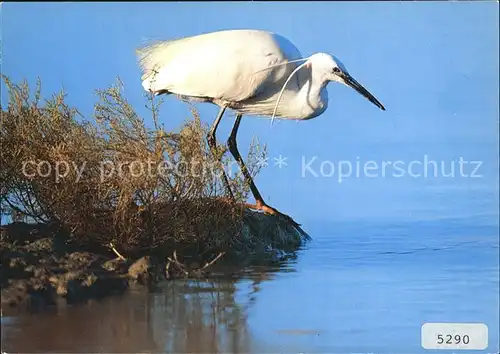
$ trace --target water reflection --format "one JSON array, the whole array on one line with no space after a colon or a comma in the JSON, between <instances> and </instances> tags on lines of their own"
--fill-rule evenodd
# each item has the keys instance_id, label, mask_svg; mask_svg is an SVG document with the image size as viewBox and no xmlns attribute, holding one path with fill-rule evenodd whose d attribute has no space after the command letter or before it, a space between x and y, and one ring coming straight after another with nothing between
<instances>
[{"instance_id":1,"label":"water reflection","mask_svg":"<svg viewBox=\"0 0 500 354\"><path fill-rule=\"evenodd\" d=\"M3 350L9 352L171 352L214 352L252 352L255 347L247 321L247 311L255 302L262 283L274 277L274 272L282 268L254 268L251 273L215 278L205 281L173 281L161 283L154 289L133 289L127 294L115 297L89 301L84 305L68 306L62 310L11 318L2 318L2 334Z\"/></svg>"}]
</instances>

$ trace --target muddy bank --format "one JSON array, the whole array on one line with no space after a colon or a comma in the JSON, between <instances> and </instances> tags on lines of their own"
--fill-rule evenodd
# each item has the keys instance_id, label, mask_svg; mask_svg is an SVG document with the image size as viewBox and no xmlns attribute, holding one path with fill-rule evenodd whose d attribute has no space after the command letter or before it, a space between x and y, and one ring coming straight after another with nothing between
<instances>
[{"instance_id":1,"label":"muddy bank","mask_svg":"<svg viewBox=\"0 0 500 354\"><path fill-rule=\"evenodd\" d=\"M20 311L36 312L49 307L58 307L121 293L132 287L152 287L159 281L180 278L207 278L216 264L227 263L240 268L253 264L275 264L285 262L296 255L289 250L296 250L300 244L300 238L285 238L286 230L255 212L253 225L260 226L268 232L260 232L267 237L259 236L259 242L248 252L250 240L256 240L248 232L241 235L240 243L247 246L240 249L235 244L231 249L202 256L194 250L177 252L170 249L158 249L140 253L134 256L129 253L123 256L112 245L104 246L100 244L75 244L60 227L48 224L29 224L21 222L14 223L1 227L0 251L1 257L0 268L1 304L3 315ZM275 230L268 226L265 222L275 225ZM175 247L179 249L179 243Z\"/></svg>"},{"instance_id":2,"label":"muddy bank","mask_svg":"<svg viewBox=\"0 0 500 354\"><path fill-rule=\"evenodd\" d=\"M134 259L119 259L112 251L94 250L77 251L75 246L70 245L50 235L50 231L45 225L33 225L17 223L2 227L2 238L0 246L1 260L0 266L1 304L3 315L17 311L37 311L52 306L63 306L101 297L122 293L132 286L149 286L159 281L170 278L195 275L179 266L172 266L154 256L145 256ZM196 275L202 275L201 271Z\"/></svg>"}]
</instances>

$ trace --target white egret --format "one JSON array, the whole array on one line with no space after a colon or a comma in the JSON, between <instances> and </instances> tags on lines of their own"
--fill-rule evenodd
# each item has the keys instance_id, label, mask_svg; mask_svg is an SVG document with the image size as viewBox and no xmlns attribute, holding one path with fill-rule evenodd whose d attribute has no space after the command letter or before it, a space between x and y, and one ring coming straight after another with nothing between
<instances>
[{"instance_id":1,"label":"white egret","mask_svg":"<svg viewBox=\"0 0 500 354\"><path fill-rule=\"evenodd\" d=\"M282 214L265 203L244 163L237 147L236 138L242 115L270 116L284 119L307 120L319 116L327 109L328 101L327 84L332 81L346 85L353 88L381 109L385 110L384 106L367 90L352 77L339 59L332 55L320 52L303 59L299 50L289 40L278 34L257 30L225 30L151 44L137 50L140 65L142 72L142 84L145 90L156 94L174 94L184 99L209 102L219 106L220 110L206 139L213 154L216 144L216 129L227 107L237 112L234 126L227 142L229 150L238 163L256 201L252 207L271 214ZM234 200L227 178L223 169L223 181L228 195Z\"/></svg>"}]
</instances>

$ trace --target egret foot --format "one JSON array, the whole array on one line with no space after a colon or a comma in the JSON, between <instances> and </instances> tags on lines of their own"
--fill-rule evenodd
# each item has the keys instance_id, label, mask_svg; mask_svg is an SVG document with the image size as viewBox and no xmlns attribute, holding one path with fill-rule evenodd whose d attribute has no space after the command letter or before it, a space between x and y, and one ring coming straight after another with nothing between
<instances>
[{"instance_id":1,"label":"egret foot","mask_svg":"<svg viewBox=\"0 0 500 354\"><path fill-rule=\"evenodd\" d=\"M310 237L301 227L301 225L296 222L289 216L268 205L261 201L257 201L256 204L251 204L245 203L245 207L256 210L260 210L264 212L264 214L276 216L280 222L283 222L290 225L298 231L301 235L307 239L310 239Z\"/></svg>"},{"instance_id":2,"label":"egret foot","mask_svg":"<svg viewBox=\"0 0 500 354\"><path fill-rule=\"evenodd\" d=\"M291 222L296 226L301 226L295 222L291 217L278 211L277 209L273 208L262 202L256 202L256 204L244 203L236 203L234 198L222 196L218 196L216 199L224 203L235 205L239 205L244 208L246 208L263 211L266 215L273 215L281 218L286 221Z\"/></svg>"},{"instance_id":3,"label":"egret foot","mask_svg":"<svg viewBox=\"0 0 500 354\"><path fill-rule=\"evenodd\" d=\"M300 227L300 224L297 223L289 216L268 205L263 202L257 200L256 204L251 204L245 203L245 206L252 209L259 210L263 211L265 214L272 215L276 216L290 223L294 226L296 227Z\"/></svg>"},{"instance_id":4,"label":"egret foot","mask_svg":"<svg viewBox=\"0 0 500 354\"><path fill-rule=\"evenodd\" d=\"M256 204L251 204L245 203L245 206L252 209L259 210L263 211L265 214L274 215L280 215L285 216L289 218L290 217L284 214L283 214L276 209L271 207L264 203L257 200Z\"/></svg>"},{"instance_id":5,"label":"egret foot","mask_svg":"<svg viewBox=\"0 0 500 354\"><path fill-rule=\"evenodd\" d=\"M233 198L224 196L216 196L215 199L224 203L230 205L242 208L242 212L245 208L262 211L267 215L272 215L276 217L279 221L287 224L295 228L299 232L306 238L309 239L309 235L301 228L301 225L296 222L289 216L268 205L263 202L258 201L254 204L246 203L242 203L236 202Z\"/></svg>"}]
</instances>

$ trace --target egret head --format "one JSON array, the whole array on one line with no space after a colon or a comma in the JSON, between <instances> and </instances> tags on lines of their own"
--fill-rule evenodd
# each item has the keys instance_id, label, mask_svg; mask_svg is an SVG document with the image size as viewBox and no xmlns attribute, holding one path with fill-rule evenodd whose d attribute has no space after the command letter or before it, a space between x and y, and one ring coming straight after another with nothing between
<instances>
[{"instance_id":1,"label":"egret head","mask_svg":"<svg viewBox=\"0 0 500 354\"><path fill-rule=\"evenodd\" d=\"M312 66L322 71L327 81L335 81L350 87L354 89L382 110L386 109L374 96L352 77L347 70L344 65L339 59L332 55L324 53L316 53L309 58Z\"/></svg>"}]
</instances>

